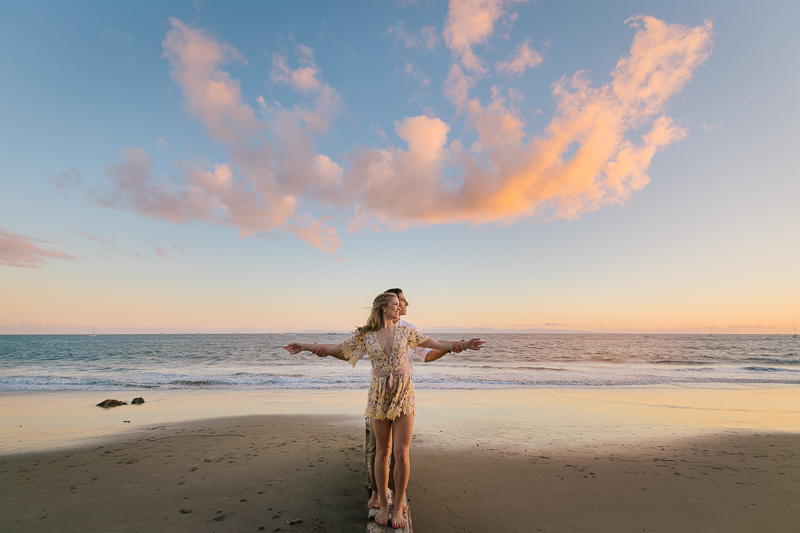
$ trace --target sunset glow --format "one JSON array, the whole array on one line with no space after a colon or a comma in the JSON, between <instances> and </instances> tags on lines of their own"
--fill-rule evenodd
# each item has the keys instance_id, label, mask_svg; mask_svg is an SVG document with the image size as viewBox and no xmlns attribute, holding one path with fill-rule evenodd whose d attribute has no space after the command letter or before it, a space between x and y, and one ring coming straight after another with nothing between
<instances>
[{"instance_id":1,"label":"sunset glow","mask_svg":"<svg viewBox=\"0 0 800 533\"><path fill-rule=\"evenodd\" d=\"M796 98L798 38L789 25L799 8L790 2L763 7L728 1L666 7L656 2L587 6L508 0L452 0L448 3L366 2L352 14L325 2L310 8L272 3L235 7L217 3L51 6L41 14L29 4L2 7L0 24L4 78L17 81L0 85L3 175L0 188L0 333L269 332L348 330L361 323L373 296L388 287L404 287L410 303L409 319L423 329L473 330L790 333L800 321L799 183L793 157L800 111Z\"/></svg>"}]
</instances>

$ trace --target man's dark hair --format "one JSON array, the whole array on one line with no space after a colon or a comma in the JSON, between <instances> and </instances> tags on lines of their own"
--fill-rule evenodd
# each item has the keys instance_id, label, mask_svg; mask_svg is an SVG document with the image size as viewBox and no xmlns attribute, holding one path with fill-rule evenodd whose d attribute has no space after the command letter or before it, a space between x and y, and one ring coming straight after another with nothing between
<instances>
[{"instance_id":1,"label":"man's dark hair","mask_svg":"<svg viewBox=\"0 0 800 533\"><path fill-rule=\"evenodd\" d=\"M394 294L398 296L402 293L403 293L403 290L399 288L392 288L385 291L383 292L387 293L391 293Z\"/></svg>"}]
</instances>

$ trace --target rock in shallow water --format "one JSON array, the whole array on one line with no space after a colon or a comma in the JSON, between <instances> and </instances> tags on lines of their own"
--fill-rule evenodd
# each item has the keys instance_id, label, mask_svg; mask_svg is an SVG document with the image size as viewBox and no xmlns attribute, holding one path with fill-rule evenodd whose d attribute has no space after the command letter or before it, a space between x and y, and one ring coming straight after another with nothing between
<instances>
[{"instance_id":1,"label":"rock in shallow water","mask_svg":"<svg viewBox=\"0 0 800 533\"><path fill-rule=\"evenodd\" d=\"M111 407L119 406L123 405L127 405L127 402L119 401L121 400L111 399L107 399L97 404L97 406L106 408Z\"/></svg>"},{"instance_id":2,"label":"rock in shallow water","mask_svg":"<svg viewBox=\"0 0 800 533\"><path fill-rule=\"evenodd\" d=\"M132 400L131 404L141 404L145 403L145 399L144 401L143 397L137 397Z\"/></svg>"}]
</instances>

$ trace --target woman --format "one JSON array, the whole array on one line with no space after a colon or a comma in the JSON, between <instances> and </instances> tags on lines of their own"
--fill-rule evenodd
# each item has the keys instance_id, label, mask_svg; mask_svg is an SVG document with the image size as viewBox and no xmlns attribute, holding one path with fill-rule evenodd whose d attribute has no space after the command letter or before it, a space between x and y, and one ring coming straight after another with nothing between
<instances>
[{"instance_id":1,"label":"woman","mask_svg":"<svg viewBox=\"0 0 800 533\"><path fill-rule=\"evenodd\" d=\"M394 528L404 527L403 506L410 471L409 452L415 413L415 399L414 388L408 366L408 349L420 346L427 348L443 350L453 350L456 343L431 339L404 325L396 326L400 316L400 305L397 295L390 293L382 293L375 298L366 325L357 328L352 337L337 345L325 344L292 343L284 348L294 355L302 351L317 352L322 348L325 354L350 362L354 366L363 355L369 356L372 366L372 377L365 416L370 418L376 439L375 477L377 482L380 509L374 521L381 525L387 525L390 519ZM395 486L394 511L390 518L387 494L389 463L389 454L393 447L395 461L394 482ZM472 339L466 343L460 342L468 349L479 350L484 342L478 339Z\"/></svg>"}]
</instances>

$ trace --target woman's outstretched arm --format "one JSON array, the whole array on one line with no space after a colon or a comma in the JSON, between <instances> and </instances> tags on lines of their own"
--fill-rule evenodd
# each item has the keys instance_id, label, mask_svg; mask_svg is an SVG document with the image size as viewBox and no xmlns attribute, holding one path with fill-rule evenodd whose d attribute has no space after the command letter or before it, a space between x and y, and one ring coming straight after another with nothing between
<instances>
[{"instance_id":1,"label":"woman's outstretched arm","mask_svg":"<svg viewBox=\"0 0 800 533\"><path fill-rule=\"evenodd\" d=\"M463 339L459 342L455 342L453 350L448 350L428 349L427 353L423 359L423 362L427 363L432 362L439 359L445 355L449 353L460 353L466 349L465 345L466 341Z\"/></svg>"},{"instance_id":2,"label":"woman's outstretched arm","mask_svg":"<svg viewBox=\"0 0 800 533\"><path fill-rule=\"evenodd\" d=\"M301 343L295 342L283 347L285 349L291 353L296 354L304 351L308 351L322 357L331 356L341 360L346 360L343 353L341 345L335 344L321 344Z\"/></svg>"},{"instance_id":3,"label":"woman's outstretched arm","mask_svg":"<svg viewBox=\"0 0 800 533\"><path fill-rule=\"evenodd\" d=\"M429 338L419 346L439 350L448 350L452 351L458 349L458 345L464 346L467 350L480 350L484 343L486 342L478 338L473 338L466 342L462 341L442 341Z\"/></svg>"}]
</instances>

